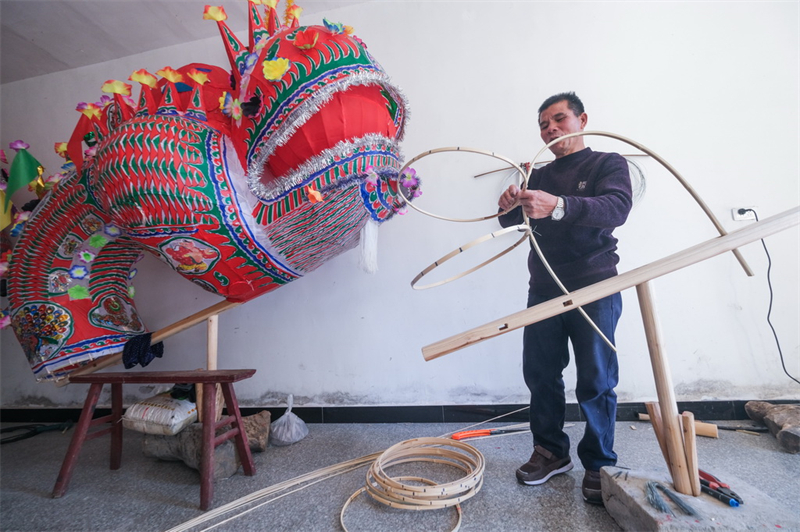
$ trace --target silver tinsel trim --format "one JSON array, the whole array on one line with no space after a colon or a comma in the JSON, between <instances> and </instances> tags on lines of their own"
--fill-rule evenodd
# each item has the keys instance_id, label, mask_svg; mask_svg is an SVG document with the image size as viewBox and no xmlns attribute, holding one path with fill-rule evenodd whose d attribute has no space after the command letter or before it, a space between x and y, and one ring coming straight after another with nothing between
<instances>
[{"instance_id":1,"label":"silver tinsel trim","mask_svg":"<svg viewBox=\"0 0 800 532\"><path fill-rule=\"evenodd\" d=\"M254 185L249 183L251 192L257 197L264 201L273 201L299 186L311 175L331 167L331 160L335 158L343 158L351 155L363 147L368 147L380 145L384 145L402 161L402 155L399 145L394 141L381 135L372 133L358 139L341 141L332 148L323 151L309 159L295 170L270 186L258 182Z\"/></svg>"},{"instance_id":2,"label":"silver tinsel trim","mask_svg":"<svg viewBox=\"0 0 800 532\"><path fill-rule=\"evenodd\" d=\"M261 181L266 160L272 155L277 147L285 144L298 129L324 106L338 92L346 90L351 86L364 85L379 85L388 90L392 96L403 109L402 120L397 134L398 141L403 139L407 115L407 100L400 90L392 85L388 76L382 72L369 71L355 73L341 80L328 84L293 111L280 128L263 143L257 156L248 164L248 187L257 197L263 197L269 193L260 189L263 185Z\"/></svg>"}]
</instances>

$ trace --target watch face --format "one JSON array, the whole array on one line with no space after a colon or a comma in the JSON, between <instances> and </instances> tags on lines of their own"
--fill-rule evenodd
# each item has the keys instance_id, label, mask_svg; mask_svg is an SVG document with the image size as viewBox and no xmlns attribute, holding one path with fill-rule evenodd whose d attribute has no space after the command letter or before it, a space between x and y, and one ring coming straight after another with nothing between
<instances>
[{"instance_id":1,"label":"watch face","mask_svg":"<svg viewBox=\"0 0 800 532\"><path fill-rule=\"evenodd\" d=\"M563 208L558 207L552 212L551 217L552 219L557 221L562 219L564 215L564 211Z\"/></svg>"}]
</instances>

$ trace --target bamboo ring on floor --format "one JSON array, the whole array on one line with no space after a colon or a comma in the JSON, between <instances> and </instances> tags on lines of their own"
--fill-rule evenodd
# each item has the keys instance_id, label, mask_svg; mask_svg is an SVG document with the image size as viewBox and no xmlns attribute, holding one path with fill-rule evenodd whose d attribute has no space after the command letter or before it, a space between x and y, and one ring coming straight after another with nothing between
<instances>
[{"instance_id":1,"label":"bamboo ring on floor","mask_svg":"<svg viewBox=\"0 0 800 532\"><path fill-rule=\"evenodd\" d=\"M496 231L480 237L452 251L431 264L420 272L411 282L411 288L418 290L422 290L442 285L463 277L487 265L511 251L528 239L531 232L529 225L525 224L519 224ZM416 286L420 279L445 262L473 247L492 239L514 231L519 231L523 233L522 237L514 243L497 254L483 262L471 268L444 280L421 286Z\"/></svg>"},{"instance_id":2,"label":"bamboo ring on floor","mask_svg":"<svg viewBox=\"0 0 800 532\"><path fill-rule=\"evenodd\" d=\"M367 491L367 487L362 487L349 497L345 503L340 513L340 524L344 532L349 532L349 530L344 523L344 515L347 508L358 496ZM435 486L436 484L434 481L420 477L414 477L407 476L403 477L395 477L395 480L402 481L415 481L422 482L428 485ZM462 521L463 513L460 504L456 504L454 507L457 513L457 521L455 526L450 532L457 532L460 528Z\"/></svg>"},{"instance_id":3,"label":"bamboo ring on floor","mask_svg":"<svg viewBox=\"0 0 800 532\"><path fill-rule=\"evenodd\" d=\"M519 173L520 177L519 188L524 189L527 182L527 173L521 166L507 157L488 151L479 149L464 147L444 147L426 151L409 160L399 171L398 176L402 176L403 172L413 163L423 158L433 154L447 152L466 152L489 156L503 161L512 166ZM447 217L431 213L413 204L406 196L402 189L402 186L398 186L398 194L406 204L415 210L421 213L431 217L447 221L458 222L474 222L492 219L508 213L517 205L511 206L508 210L481 217L465 219Z\"/></svg>"},{"instance_id":4,"label":"bamboo ring on floor","mask_svg":"<svg viewBox=\"0 0 800 532\"><path fill-rule=\"evenodd\" d=\"M344 529L344 512L347 507L362 491L366 491L374 500L393 508L406 509L418 511L440 509L455 506L477 494L482 486L485 463L483 455L474 447L463 442L446 438L425 437L408 440L396 444L385 451L372 463L367 473L365 486L348 499L340 515L340 522ZM384 471L390 467L409 462L424 462L444 464L458 469L464 472L465 476L455 481L439 484L417 477L389 477ZM432 487L407 484L404 480L412 480L426 484ZM456 509L459 513L459 521L454 531L459 528L461 520L460 509Z\"/></svg>"}]
</instances>

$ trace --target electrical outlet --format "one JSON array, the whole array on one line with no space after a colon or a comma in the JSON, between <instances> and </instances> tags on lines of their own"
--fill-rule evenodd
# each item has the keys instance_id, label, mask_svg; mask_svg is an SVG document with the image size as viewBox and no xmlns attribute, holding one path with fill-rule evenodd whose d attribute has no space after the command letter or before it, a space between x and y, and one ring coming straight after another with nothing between
<instances>
[{"instance_id":1,"label":"electrical outlet","mask_svg":"<svg viewBox=\"0 0 800 532\"><path fill-rule=\"evenodd\" d=\"M757 207L753 206L746 207L738 207L731 209L733 221L755 220L755 213L751 211L757 211ZM747 210L743 214L738 213L743 209ZM745 209L751 209L753 210L748 210Z\"/></svg>"}]
</instances>

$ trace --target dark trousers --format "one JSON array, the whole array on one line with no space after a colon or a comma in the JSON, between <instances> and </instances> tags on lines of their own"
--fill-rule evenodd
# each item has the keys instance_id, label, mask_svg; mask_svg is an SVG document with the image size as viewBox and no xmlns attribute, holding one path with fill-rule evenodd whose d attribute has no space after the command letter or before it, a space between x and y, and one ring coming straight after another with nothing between
<instances>
[{"instance_id":1,"label":"dark trousers","mask_svg":"<svg viewBox=\"0 0 800 532\"><path fill-rule=\"evenodd\" d=\"M613 449L616 412L616 395L614 389L618 382L618 363L616 354L594 330L576 309L525 327L523 341L523 375L531 393L530 410L530 423L535 445L540 445L559 457L569 456L570 440L564 430L566 406L563 372L569 362L568 339L572 343L577 373L576 396L586 422L585 433L577 448L578 456L585 470L598 470L603 466L616 464L617 456ZM617 293L587 305L583 309L613 344L614 332L622 310L621 294ZM551 298L529 294L528 307L533 306Z\"/></svg>"}]
</instances>

